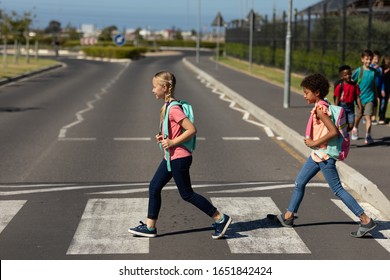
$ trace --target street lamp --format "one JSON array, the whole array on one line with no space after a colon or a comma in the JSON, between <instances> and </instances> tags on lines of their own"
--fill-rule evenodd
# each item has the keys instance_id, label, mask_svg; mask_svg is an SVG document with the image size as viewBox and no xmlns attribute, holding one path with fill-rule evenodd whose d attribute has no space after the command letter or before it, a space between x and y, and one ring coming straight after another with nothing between
<instances>
[{"instance_id":1,"label":"street lamp","mask_svg":"<svg viewBox=\"0 0 390 280\"><path fill-rule=\"evenodd\" d=\"M198 0L198 7L197 24L197 33L196 50L196 62L199 63L199 58L200 40L200 23L201 5L201 0Z\"/></svg>"},{"instance_id":2,"label":"street lamp","mask_svg":"<svg viewBox=\"0 0 390 280\"><path fill-rule=\"evenodd\" d=\"M285 73L284 94L284 98L283 107L285 108L289 108L290 106L290 97L291 75L291 32L292 10L292 0L289 0L288 22L287 23L286 45L285 56Z\"/></svg>"}]
</instances>

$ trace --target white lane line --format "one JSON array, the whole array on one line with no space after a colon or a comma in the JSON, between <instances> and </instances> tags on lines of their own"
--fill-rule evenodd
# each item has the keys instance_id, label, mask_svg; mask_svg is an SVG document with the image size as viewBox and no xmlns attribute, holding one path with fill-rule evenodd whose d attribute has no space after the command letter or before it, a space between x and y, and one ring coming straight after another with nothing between
<instances>
[{"instance_id":1,"label":"white lane line","mask_svg":"<svg viewBox=\"0 0 390 280\"><path fill-rule=\"evenodd\" d=\"M112 140L116 141L151 141L151 138L149 137L117 137Z\"/></svg>"},{"instance_id":2,"label":"white lane line","mask_svg":"<svg viewBox=\"0 0 390 280\"><path fill-rule=\"evenodd\" d=\"M26 200L7 200L5 201L0 201L0 233L3 231L12 219L18 212L23 206L26 202Z\"/></svg>"},{"instance_id":3,"label":"white lane line","mask_svg":"<svg viewBox=\"0 0 390 280\"><path fill-rule=\"evenodd\" d=\"M134 227L138 225L140 218L144 217L147 212L148 198L112 198L110 199L90 199L87 204L73 239L67 252L68 255L93 254L144 254L149 253L149 238L138 238L134 237L127 231L128 227Z\"/></svg>"},{"instance_id":4,"label":"white lane line","mask_svg":"<svg viewBox=\"0 0 390 280\"><path fill-rule=\"evenodd\" d=\"M41 193L54 192L95 189L98 188L125 188L121 190L94 192L88 194L130 194L147 192L149 183L145 182L146 183L135 183L113 184L91 185L83 185L45 184L43 189L18 190L16 191L0 191L0 196ZM259 191L272 190L286 188L292 188L296 185L276 182L238 182L236 183L228 183L194 184L192 188L222 188L222 190L207 191L209 193L237 193ZM21 188L30 187L29 185L0 185L0 188ZM328 183L309 183L307 187L321 187L328 188ZM175 184L171 183L164 188L164 190L171 190L177 188ZM234 189L224 189L226 187L236 186L238 187ZM36 187L42 185L31 185L31 187ZM138 188L131 188L133 187L140 187Z\"/></svg>"},{"instance_id":5,"label":"white lane line","mask_svg":"<svg viewBox=\"0 0 390 280\"><path fill-rule=\"evenodd\" d=\"M208 193L236 193L251 192L256 191L273 190L287 188L294 188L296 184L278 184L280 185L262 186L246 188L239 188L235 189L221 190L211 191ZM326 183L309 183L308 182L307 187L321 187L328 188L328 184Z\"/></svg>"},{"instance_id":6,"label":"white lane line","mask_svg":"<svg viewBox=\"0 0 390 280\"><path fill-rule=\"evenodd\" d=\"M0 188L31 188L42 187L65 186L73 186L76 184L68 184L64 183L64 184L59 183L56 183L52 184L33 184L15 185L12 184L8 185L0 184Z\"/></svg>"},{"instance_id":7,"label":"white lane line","mask_svg":"<svg viewBox=\"0 0 390 280\"><path fill-rule=\"evenodd\" d=\"M51 192L70 191L84 189L105 188L126 187L141 186L145 185L146 186L150 184L148 183L131 183L127 184L115 184L99 185L95 185L69 186L59 187L58 185L54 184L53 183L53 188L36 189L30 190L8 191L0 191L0 196L18 195L22 194L43 193ZM0 187L4 188L15 187L13 186L7 186L1 185Z\"/></svg>"},{"instance_id":8,"label":"white lane line","mask_svg":"<svg viewBox=\"0 0 390 280\"><path fill-rule=\"evenodd\" d=\"M95 141L98 139L94 138L89 138L85 137L83 138L58 138L59 141Z\"/></svg>"},{"instance_id":9,"label":"white lane line","mask_svg":"<svg viewBox=\"0 0 390 280\"><path fill-rule=\"evenodd\" d=\"M222 140L231 141L257 141L261 139L258 137L222 137Z\"/></svg>"},{"instance_id":10,"label":"white lane line","mask_svg":"<svg viewBox=\"0 0 390 280\"><path fill-rule=\"evenodd\" d=\"M126 64L125 64L123 69L112 79L103 87L102 87L98 93L94 95L94 99L91 100L86 102L86 108L77 112L75 115L76 119L77 120L73 122L66 125L61 128L58 137L60 139L65 138L67 133L68 129L77 125L84 121L83 114L95 108L93 104L98 101L101 100L103 95L108 93L110 91L108 91L111 86L116 83L116 82L124 72L128 66L130 64L128 63Z\"/></svg>"},{"instance_id":11,"label":"white lane line","mask_svg":"<svg viewBox=\"0 0 390 280\"><path fill-rule=\"evenodd\" d=\"M370 233L375 240L385 249L390 253L390 223L379 211L369 204L362 202L358 202L364 210L367 215L371 217L378 222L378 226ZM341 200L332 199L333 202L355 222L359 222L359 218L355 216L351 210L349 210ZM356 224L356 229L358 226Z\"/></svg>"},{"instance_id":12,"label":"white lane line","mask_svg":"<svg viewBox=\"0 0 390 280\"><path fill-rule=\"evenodd\" d=\"M135 183L113 184L91 185L75 185L49 184L45 184L43 189L18 190L16 191L0 191L0 196L4 196L26 194L41 193L54 192L95 189L98 188L125 188L120 190L97 192L93 192L88 194L100 195L109 194L130 194L147 192L149 183L145 182L146 183ZM221 188L222 190L207 191L209 193L238 193L258 191L272 190L286 188L292 188L296 185L277 182L237 182L235 183L226 183L194 184L192 188ZM22 188L29 187L28 185L0 185L0 188ZM307 187L321 187L328 188L327 183L309 183ZM176 184L170 183L163 189L168 190L176 189ZM230 189L226 189L226 187L233 187L235 186L238 188ZM31 185L35 187L41 185ZM139 188L132 188L137 187Z\"/></svg>"},{"instance_id":13,"label":"white lane line","mask_svg":"<svg viewBox=\"0 0 390 280\"><path fill-rule=\"evenodd\" d=\"M270 197L231 197L215 198L211 198L214 205L217 205L224 213L228 213L232 217L233 221L227 234L227 240L231 253L244 254L310 254L310 251L293 228L275 227L275 223L266 219L267 213L279 213L281 212Z\"/></svg>"},{"instance_id":14,"label":"white lane line","mask_svg":"<svg viewBox=\"0 0 390 280\"><path fill-rule=\"evenodd\" d=\"M212 187L214 188L219 187L224 188L228 186L238 186L259 185L265 185L274 183L276 182L251 182L247 183L243 182L245 183L235 183L213 184L201 184L197 185L197 183L191 186L195 189ZM147 188L130 189L120 190L111 191L99 192L89 193L94 195L101 194L132 194L136 193L147 192L149 188L145 187ZM163 189L166 190L172 190L177 189L177 188L175 184L169 184ZM229 191L224 191L220 191L221 193L228 192L230 192ZM289 184L291 185L287 185L287 187L293 186L295 185ZM208 193L217 193L218 191L210 192ZM278 188L277 186L275 189ZM257 187L260 188L262 187Z\"/></svg>"}]
</instances>

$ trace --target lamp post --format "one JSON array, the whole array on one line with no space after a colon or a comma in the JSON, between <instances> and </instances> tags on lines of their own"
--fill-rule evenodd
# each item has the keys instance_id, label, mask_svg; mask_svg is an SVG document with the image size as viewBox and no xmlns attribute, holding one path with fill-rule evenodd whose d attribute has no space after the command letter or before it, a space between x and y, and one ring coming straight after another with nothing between
<instances>
[{"instance_id":1,"label":"lamp post","mask_svg":"<svg viewBox=\"0 0 390 280\"><path fill-rule=\"evenodd\" d=\"M220 28L225 25L225 23L222 16L220 12L219 11L212 23L212 27L213 26L217 28L217 40L216 57L216 68L218 71L218 67L220 48Z\"/></svg>"},{"instance_id":2,"label":"lamp post","mask_svg":"<svg viewBox=\"0 0 390 280\"><path fill-rule=\"evenodd\" d=\"M291 75L291 32L292 10L292 0L289 0L289 9L288 13L287 30L286 39L285 60L285 73L284 92L284 96L283 107L285 108L289 108L290 106L290 97Z\"/></svg>"},{"instance_id":3,"label":"lamp post","mask_svg":"<svg viewBox=\"0 0 390 280\"><path fill-rule=\"evenodd\" d=\"M252 9L249 14L249 22L250 26L249 27L249 69L251 72L252 68L252 62L253 44L253 38L254 20L254 13L253 9Z\"/></svg>"},{"instance_id":4,"label":"lamp post","mask_svg":"<svg viewBox=\"0 0 390 280\"><path fill-rule=\"evenodd\" d=\"M199 59L200 41L200 23L201 5L201 0L198 0L198 7L197 24L197 33L196 50L196 62L199 63Z\"/></svg>"}]
</instances>

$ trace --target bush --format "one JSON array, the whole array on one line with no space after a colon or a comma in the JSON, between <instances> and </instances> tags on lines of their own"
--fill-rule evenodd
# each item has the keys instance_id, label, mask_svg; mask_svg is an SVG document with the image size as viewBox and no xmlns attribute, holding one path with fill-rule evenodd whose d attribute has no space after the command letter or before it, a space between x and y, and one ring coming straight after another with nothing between
<instances>
[{"instance_id":1,"label":"bush","mask_svg":"<svg viewBox=\"0 0 390 280\"><path fill-rule=\"evenodd\" d=\"M81 50L83 51L85 55L93 57L107 58L122 59L136 59L142 56L145 53L149 50L145 47L85 47Z\"/></svg>"}]
</instances>

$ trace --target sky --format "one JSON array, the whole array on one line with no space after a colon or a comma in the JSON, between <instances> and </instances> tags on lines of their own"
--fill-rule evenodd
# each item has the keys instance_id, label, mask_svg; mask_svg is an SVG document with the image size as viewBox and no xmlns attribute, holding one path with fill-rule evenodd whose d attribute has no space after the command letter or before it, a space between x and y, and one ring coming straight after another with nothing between
<instances>
[{"instance_id":1,"label":"sky","mask_svg":"<svg viewBox=\"0 0 390 280\"><path fill-rule=\"evenodd\" d=\"M219 11L225 22L246 17L253 6L254 11L262 15L268 14L270 19L275 8L277 16L281 17L283 11L287 11L289 6L289 0L0 0L0 9L9 13L13 10L19 14L30 12L36 16L32 25L33 28L46 28L51 20L58 20L63 28L68 25L78 28L83 24L94 24L98 29L114 25L119 29L131 29L140 28L154 30L173 28L184 30L197 29L199 5L200 2L200 25L206 32ZM319 0L292 0L293 9L301 10L321 1Z\"/></svg>"}]
</instances>

